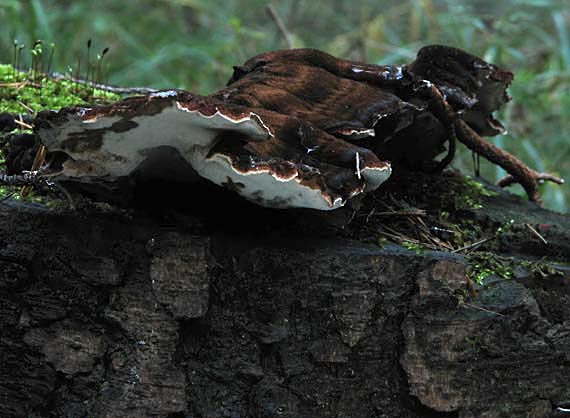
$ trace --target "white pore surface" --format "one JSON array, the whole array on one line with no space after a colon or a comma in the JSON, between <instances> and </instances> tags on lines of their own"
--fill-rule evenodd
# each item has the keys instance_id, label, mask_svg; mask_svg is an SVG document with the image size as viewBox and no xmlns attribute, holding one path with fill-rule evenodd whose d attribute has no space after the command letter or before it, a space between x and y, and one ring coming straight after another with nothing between
<instances>
[{"instance_id":1,"label":"white pore surface","mask_svg":"<svg viewBox=\"0 0 570 418\"><path fill-rule=\"evenodd\" d=\"M340 197L331 202L321 191L302 185L299 181L298 174L288 178L277 178L267 170L261 170L253 172L243 173L236 171L232 166L230 159L226 155L216 154L209 158L202 160L201 164L193 165L200 175L219 185L230 182L234 183L234 190L245 198L263 206L277 208L285 208L289 207L308 208L320 210L333 210L346 204Z\"/></svg>"},{"instance_id":2,"label":"white pore surface","mask_svg":"<svg viewBox=\"0 0 570 418\"><path fill-rule=\"evenodd\" d=\"M230 131L242 133L246 136L259 140L266 139L271 135L267 128L261 125L259 117L254 114L235 121L219 112L207 117L198 111L189 111L176 103L156 115L141 115L131 119L138 126L123 132L115 132L109 127L122 119L118 116L104 117L83 121L79 115L72 118L58 130L40 130L40 136L50 151L60 150L68 154L74 161L65 162L63 175L74 177L102 176L117 177L129 175L133 171L147 158L147 151L160 146L169 146L176 149L188 160L195 160L193 154L198 154L203 158L213 146L220 131ZM108 129L103 135L102 148L72 151L61 145L74 134L96 129ZM84 133L80 136L86 137Z\"/></svg>"},{"instance_id":3,"label":"white pore surface","mask_svg":"<svg viewBox=\"0 0 570 418\"><path fill-rule=\"evenodd\" d=\"M376 189L383 183L388 179L392 171L389 165L383 168L379 168L367 167L360 169L361 176L365 181L365 191L368 192L372 191Z\"/></svg>"}]
</instances>

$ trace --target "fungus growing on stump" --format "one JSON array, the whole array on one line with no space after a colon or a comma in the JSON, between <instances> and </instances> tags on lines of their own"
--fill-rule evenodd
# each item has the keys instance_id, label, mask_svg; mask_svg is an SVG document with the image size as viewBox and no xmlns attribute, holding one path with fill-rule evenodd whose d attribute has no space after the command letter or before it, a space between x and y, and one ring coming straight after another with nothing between
<instances>
[{"instance_id":1,"label":"fungus growing on stump","mask_svg":"<svg viewBox=\"0 0 570 418\"><path fill-rule=\"evenodd\" d=\"M321 51L306 49L270 52L249 59L243 66L236 67L227 87L205 97L179 90L163 91L123 100L110 105L87 108L66 108L58 112L41 112L36 119L36 132L52 156L50 177L55 180L104 183L130 176L144 166L144 162L166 147L176 151L199 176L232 190L250 201L272 208L306 208L329 210L338 208L354 197L377 189L391 174L391 163L418 166L431 161L447 148L447 154L437 166L443 169L453 158L456 139L503 168L511 175L506 183L521 182L531 200L540 201L537 185L540 180L562 181L558 178L534 172L514 157L488 143L478 135L495 135L505 130L491 114L509 100L505 90L513 79L512 74L460 50L442 46L422 48L414 62L407 66L378 66L337 59ZM169 171L169 162L164 160L162 170Z\"/></svg>"},{"instance_id":2,"label":"fungus growing on stump","mask_svg":"<svg viewBox=\"0 0 570 418\"><path fill-rule=\"evenodd\" d=\"M278 208L296 207L328 210L340 207L349 199L363 192L375 189L390 176L390 165L378 159L370 150L353 145L315 128L303 120L261 108L255 109L175 90L154 93L146 96L126 99L111 105L91 108L66 108L59 112L42 112L36 122L38 135L50 152L66 154L60 172L56 174L57 179L86 182L112 182L132 174L155 152L165 147L173 148L187 161L199 176L232 190L249 200L264 206ZM167 171L169 162L165 161L163 169Z\"/></svg>"}]
</instances>

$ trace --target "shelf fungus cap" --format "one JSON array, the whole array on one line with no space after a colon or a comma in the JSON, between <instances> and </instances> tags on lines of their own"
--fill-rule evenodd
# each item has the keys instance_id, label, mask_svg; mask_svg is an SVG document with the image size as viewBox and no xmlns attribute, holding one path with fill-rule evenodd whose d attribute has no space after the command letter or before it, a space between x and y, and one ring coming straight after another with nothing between
<instances>
[{"instance_id":1,"label":"shelf fungus cap","mask_svg":"<svg viewBox=\"0 0 570 418\"><path fill-rule=\"evenodd\" d=\"M461 118L481 135L490 136L505 133L506 130L498 120L493 117L493 113L510 100L507 90L514 77L513 73L502 69L462 50L451 47L439 45L431 45L420 49L414 62L408 67L416 76L424 78L436 84L449 103L461 114Z\"/></svg>"},{"instance_id":2,"label":"shelf fungus cap","mask_svg":"<svg viewBox=\"0 0 570 418\"><path fill-rule=\"evenodd\" d=\"M166 147L173 149L192 167L194 173L214 183L232 190L247 199L261 205L276 208L309 208L321 210L331 210L343 206L347 200L366 191L374 190L389 177L391 170L389 163L380 160L369 150L360 148L293 117L266 110L238 105L210 97L196 96L184 91L172 90L122 100L111 105L88 108L72 107L56 112L41 111L36 120L36 131L49 153L65 157L55 179L82 182L112 182L134 174L144 166L145 161ZM161 171L170 171L169 161L162 161ZM178 181L194 181L177 177Z\"/></svg>"}]
</instances>

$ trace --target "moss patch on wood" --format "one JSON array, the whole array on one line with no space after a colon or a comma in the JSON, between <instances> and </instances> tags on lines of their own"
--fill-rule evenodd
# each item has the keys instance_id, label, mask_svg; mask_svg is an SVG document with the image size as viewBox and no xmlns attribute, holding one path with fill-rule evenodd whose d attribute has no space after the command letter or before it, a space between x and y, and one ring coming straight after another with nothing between
<instances>
[{"instance_id":1,"label":"moss patch on wood","mask_svg":"<svg viewBox=\"0 0 570 418\"><path fill-rule=\"evenodd\" d=\"M17 71L10 65L0 65L0 112L6 112L14 114L26 114L40 111L45 109L56 110L66 106L81 105L97 102L119 100L119 96L113 93L103 91L65 79L57 80L50 78L44 74L33 75L28 72Z\"/></svg>"},{"instance_id":2,"label":"moss patch on wood","mask_svg":"<svg viewBox=\"0 0 570 418\"><path fill-rule=\"evenodd\" d=\"M9 132L5 132L0 140L4 140L12 135L32 134L32 125L24 122L24 115L32 116L42 110L58 110L64 107L78 105L88 105L92 103L110 102L120 99L119 95L97 89L65 79L54 79L45 74L31 70L27 72L16 70L12 65L0 64L0 113L6 113L12 115L20 124L18 128ZM0 186L0 200L9 196L18 199L19 195L18 191L11 187ZM0 173L6 170L5 159L2 148L0 146ZM42 198L33 193L29 199L33 201L40 201L44 203Z\"/></svg>"}]
</instances>

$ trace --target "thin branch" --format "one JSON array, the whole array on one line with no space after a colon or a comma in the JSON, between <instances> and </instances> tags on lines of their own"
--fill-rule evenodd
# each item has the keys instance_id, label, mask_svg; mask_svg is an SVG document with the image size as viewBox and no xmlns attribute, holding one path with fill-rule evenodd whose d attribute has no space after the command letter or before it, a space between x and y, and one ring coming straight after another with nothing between
<instances>
[{"instance_id":1,"label":"thin branch","mask_svg":"<svg viewBox=\"0 0 570 418\"><path fill-rule=\"evenodd\" d=\"M41 143L37 151L30 171L33 173L37 173L40 168L44 163L47 155L47 148ZM24 198L28 196L32 189L32 186L28 185L23 187L20 193L20 197Z\"/></svg>"},{"instance_id":2,"label":"thin branch","mask_svg":"<svg viewBox=\"0 0 570 418\"><path fill-rule=\"evenodd\" d=\"M160 90L146 87L118 87L100 83L95 83L91 81L87 81L79 78L73 78L61 73L53 73L49 76L55 80L66 80L71 81L75 83L85 85L94 88L98 90L110 92L118 94L148 94L156 92Z\"/></svg>"},{"instance_id":3,"label":"thin branch","mask_svg":"<svg viewBox=\"0 0 570 418\"><path fill-rule=\"evenodd\" d=\"M37 173L28 172L24 172L24 174L14 175L7 175L0 172L0 185L7 186L33 186L42 185L46 181L38 176Z\"/></svg>"},{"instance_id":4,"label":"thin branch","mask_svg":"<svg viewBox=\"0 0 570 418\"><path fill-rule=\"evenodd\" d=\"M504 317L505 315L502 314L494 311L489 310L485 308L480 307L476 305L472 305L472 304L466 302L462 302L461 304L470 308L482 311L488 313L494 314L498 316Z\"/></svg>"},{"instance_id":5,"label":"thin branch","mask_svg":"<svg viewBox=\"0 0 570 418\"><path fill-rule=\"evenodd\" d=\"M290 33L287 29L283 21L274 8L270 3L266 7L267 12L272 19L276 25L281 35L285 41L288 49L292 49L294 46L292 37Z\"/></svg>"},{"instance_id":6,"label":"thin branch","mask_svg":"<svg viewBox=\"0 0 570 418\"><path fill-rule=\"evenodd\" d=\"M36 113L36 111L27 105L23 102L19 101L18 103L28 111L31 115L35 115ZM23 122L22 118L20 113L20 121Z\"/></svg>"},{"instance_id":7,"label":"thin branch","mask_svg":"<svg viewBox=\"0 0 570 418\"><path fill-rule=\"evenodd\" d=\"M537 237L546 245L548 244L548 241L533 227L528 223L525 223L525 226Z\"/></svg>"},{"instance_id":8,"label":"thin branch","mask_svg":"<svg viewBox=\"0 0 570 418\"><path fill-rule=\"evenodd\" d=\"M49 180L42 175L41 175L36 171L32 172L24 172L23 174L15 175L7 175L0 172L0 185L5 186L17 187L19 186L36 188L42 190L55 192L66 199L71 210L75 208L75 204L71 195L61 184ZM12 193L0 201L2 203L14 195L16 193Z\"/></svg>"},{"instance_id":9,"label":"thin branch","mask_svg":"<svg viewBox=\"0 0 570 418\"><path fill-rule=\"evenodd\" d=\"M14 192L9 193L7 196L3 197L0 201L0 204L2 204L11 198L17 193Z\"/></svg>"},{"instance_id":10,"label":"thin branch","mask_svg":"<svg viewBox=\"0 0 570 418\"><path fill-rule=\"evenodd\" d=\"M541 199L538 187L540 181L550 181L559 184L563 184L564 180L555 176L544 173L539 173L525 165L522 161L479 136L466 122L460 119L457 119L453 122L458 133L457 137L460 141L471 150L482 156L491 162L503 168L509 175L499 182L499 186L504 187L514 183L519 183L525 190L530 200L540 204Z\"/></svg>"},{"instance_id":11,"label":"thin branch","mask_svg":"<svg viewBox=\"0 0 570 418\"><path fill-rule=\"evenodd\" d=\"M20 127L24 129L28 129L32 130L33 128L34 127L26 123L21 120L17 119L14 119L14 123L15 123L20 126Z\"/></svg>"},{"instance_id":12,"label":"thin branch","mask_svg":"<svg viewBox=\"0 0 570 418\"><path fill-rule=\"evenodd\" d=\"M450 252L454 253L457 253L466 250L471 250L485 243L493 240L497 238L497 236L491 236L493 237L488 237L481 240L456 249Z\"/></svg>"},{"instance_id":13,"label":"thin branch","mask_svg":"<svg viewBox=\"0 0 570 418\"><path fill-rule=\"evenodd\" d=\"M367 218L375 216L385 217L400 216L407 217L422 216L426 216L426 212L423 210L398 210L396 211L391 211L377 212L371 213L367 215L366 214Z\"/></svg>"},{"instance_id":14,"label":"thin branch","mask_svg":"<svg viewBox=\"0 0 570 418\"><path fill-rule=\"evenodd\" d=\"M383 231L377 231L378 234L383 235L389 238L391 238L400 242L404 241L407 242L411 242L409 243L420 245L429 249L438 251L440 248L431 244L422 242L406 236L390 233Z\"/></svg>"},{"instance_id":15,"label":"thin branch","mask_svg":"<svg viewBox=\"0 0 570 418\"><path fill-rule=\"evenodd\" d=\"M3 88L7 87L8 88L18 88L25 85L30 84L26 81L23 81L21 82L4 83L0 83L0 87Z\"/></svg>"}]
</instances>

